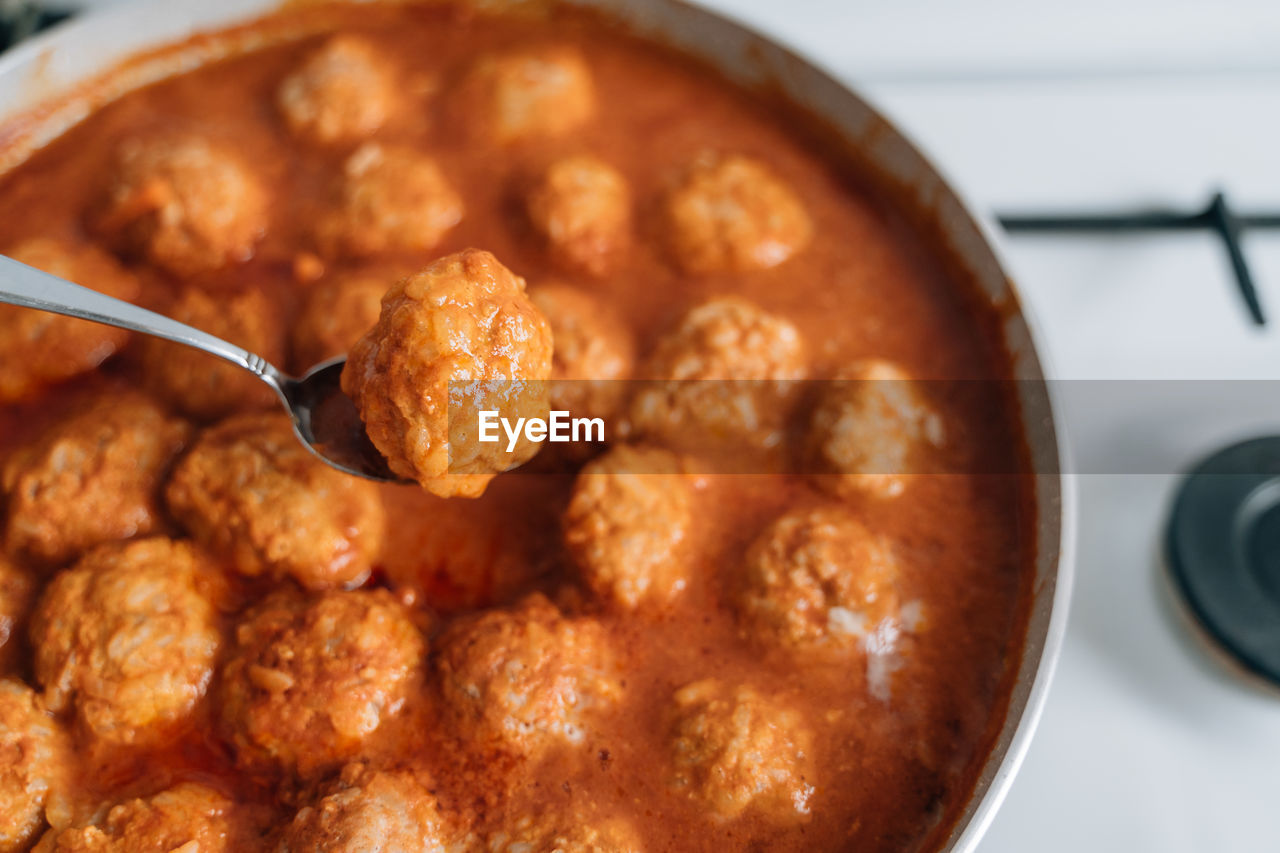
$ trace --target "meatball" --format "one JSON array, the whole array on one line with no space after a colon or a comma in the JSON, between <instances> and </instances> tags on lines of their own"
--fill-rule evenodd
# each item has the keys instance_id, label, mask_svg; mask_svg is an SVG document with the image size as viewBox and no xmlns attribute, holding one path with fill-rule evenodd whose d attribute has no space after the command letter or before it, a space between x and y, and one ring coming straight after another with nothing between
<instances>
[{"instance_id":1,"label":"meatball","mask_svg":"<svg viewBox=\"0 0 1280 853\"><path fill-rule=\"evenodd\" d=\"M692 522L691 493L677 457L667 451L618 446L587 464L578 476L563 522L564 544L588 586L601 598L628 610L650 601L661 603L669 600L685 588L690 565L684 551Z\"/></svg>"},{"instance_id":2,"label":"meatball","mask_svg":"<svg viewBox=\"0 0 1280 853\"><path fill-rule=\"evenodd\" d=\"M191 428L141 393L125 391L98 398L51 428L29 446L15 450L2 469L3 490L8 497L7 546L14 552L36 563L61 566L94 545L148 533L163 525L158 492L172 462L189 438Z\"/></svg>"},{"instance_id":3,"label":"meatball","mask_svg":"<svg viewBox=\"0 0 1280 853\"><path fill-rule=\"evenodd\" d=\"M19 640L35 591L33 579L30 575L0 554L0 673L9 672L17 660L19 652Z\"/></svg>"},{"instance_id":4,"label":"meatball","mask_svg":"<svg viewBox=\"0 0 1280 853\"><path fill-rule=\"evenodd\" d=\"M482 57L471 66L454 94L457 120L472 139L500 144L538 137L562 137L584 125L595 113L595 93L590 70L581 54L570 46L546 45Z\"/></svg>"},{"instance_id":5,"label":"meatball","mask_svg":"<svg viewBox=\"0 0 1280 853\"><path fill-rule=\"evenodd\" d=\"M114 806L92 824L48 831L35 848L35 853L154 853L236 853L257 848L259 832L253 810L239 806L219 792L200 784L184 781L147 798L132 799Z\"/></svg>"},{"instance_id":6,"label":"meatball","mask_svg":"<svg viewBox=\"0 0 1280 853\"><path fill-rule=\"evenodd\" d=\"M913 465L921 465L923 455L943 444L943 422L924 400L909 373L889 362L868 360L841 373L838 378L826 383L812 414L807 440L809 463L821 485L841 496L866 495L888 499L902 494L909 480Z\"/></svg>"},{"instance_id":7,"label":"meatball","mask_svg":"<svg viewBox=\"0 0 1280 853\"><path fill-rule=\"evenodd\" d=\"M534 229L547 244L553 259L567 268L597 276L606 275L631 240L631 194L625 178L610 165L593 156L567 156L552 164L533 187L526 200L527 214Z\"/></svg>"},{"instance_id":8,"label":"meatball","mask_svg":"<svg viewBox=\"0 0 1280 853\"><path fill-rule=\"evenodd\" d=\"M208 595L217 580L205 558L189 544L158 537L97 547L69 569L57 575L44 592L30 623L35 675L44 688L47 705L59 713L74 705L79 719L93 736L110 743L155 742L168 724L185 718L206 690L221 641L217 615Z\"/></svg>"},{"instance_id":9,"label":"meatball","mask_svg":"<svg viewBox=\"0 0 1280 853\"><path fill-rule=\"evenodd\" d=\"M357 340L378 322L382 297L395 281L402 276L391 270L371 269L355 273L335 276L317 283L307 294L301 314L293 328L293 364L300 373L321 362L348 353Z\"/></svg>"},{"instance_id":10,"label":"meatball","mask_svg":"<svg viewBox=\"0 0 1280 853\"><path fill-rule=\"evenodd\" d=\"M676 187L667 194L662 207L664 235L671 256L681 269L690 274L737 273L775 267L803 249L812 238L812 223L804 207L792 189L763 163L744 156L704 155L692 164Z\"/></svg>"},{"instance_id":11,"label":"meatball","mask_svg":"<svg viewBox=\"0 0 1280 853\"><path fill-rule=\"evenodd\" d=\"M396 98L396 79L392 69L373 43L355 35L336 35L309 55L300 67L283 80L277 92L277 104L290 130L298 136L322 144L342 143L365 138L379 129L394 110Z\"/></svg>"},{"instance_id":12,"label":"meatball","mask_svg":"<svg viewBox=\"0 0 1280 853\"><path fill-rule=\"evenodd\" d=\"M174 274L186 277L250 259L268 224L269 198L259 179L231 147L192 132L167 132L128 139L119 147L106 191L92 218L91 226L127 254L139 255Z\"/></svg>"},{"instance_id":13,"label":"meatball","mask_svg":"<svg viewBox=\"0 0 1280 853\"><path fill-rule=\"evenodd\" d=\"M221 673L221 726L241 765L254 770L284 769L306 779L328 772L359 753L362 744L384 722L398 713L420 681L426 643L403 607L385 591L332 591L310 598L288 589L274 593L249 612L235 630L235 641Z\"/></svg>"},{"instance_id":14,"label":"meatball","mask_svg":"<svg viewBox=\"0 0 1280 853\"><path fill-rule=\"evenodd\" d=\"M345 766L340 777L316 803L302 808L287 827L276 849L276 853L375 853L379 851L400 851L420 853L443 853L454 848L437 808L434 796L409 773L380 771L359 763Z\"/></svg>"},{"instance_id":15,"label":"meatball","mask_svg":"<svg viewBox=\"0 0 1280 853\"><path fill-rule=\"evenodd\" d=\"M766 450L780 447L790 409L807 369L800 332L790 322L738 297L721 297L692 308L673 329L659 340L643 371L646 378L659 381L644 384L635 394L630 408L631 428L638 434L671 447L710 453L741 447Z\"/></svg>"},{"instance_id":16,"label":"meatball","mask_svg":"<svg viewBox=\"0 0 1280 853\"><path fill-rule=\"evenodd\" d=\"M809 815L814 788L807 776L812 737L800 714L747 686L735 686L716 679L707 679L684 686L674 694L670 749L673 770L672 787L703 802L722 818L735 818L750 809L767 817L782 820L799 820Z\"/></svg>"},{"instance_id":17,"label":"meatball","mask_svg":"<svg viewBox=\"0 0 1280 853\"><path fill-rule=\"evenodd\" d=\"M557 853L639 853L644 849L636 828L629 820L620 816L599 816L579 807L570 807L567 813L555 811L548 812L540 810L526 814L491 835L483 849L487 853L531 853L535 851L553 851Z\"/></svg>"},{"instance_id":18,"label":"meatball","mask_svg":"<svg viewBox=\"0 0 1280 853\"><path fill-rule=\"evenodd\" d=\"M11 305L0 305L0 404L26 398L45 387L89 371L124 347L130 334L118 328ZM91 246L77 246L51 239L35 238L12 247L5 253L14 260L77 283L118 299L133 300L140 296L139 282L105 253Z\"/></svg>"},{"instance_id":19,"label":"meatball","mask_svg":"<svg viewBox=\"0 0 1280 853\"><path fill-rule=\"evenodd\" d=\"M238 414L201 433L188 454L177 463L165 493L170 512L200 541L231 560L242 575L291 576L305 587L315 590L360 584L366 578L379 551L384 533L384 515L377 488L373 483L341 473L314 456L295 435L287 416L275 413Z\"/></svg>"},{"instance_id":20,"label":"meatball","mask_svg":"<svg viewBox=\"0 0 1280 853\"><path fill-rule=\"evenodd\" d=\"M244 370L206 353L157 338L147 338L142 357L146 382L155 392L187 415L204 420L213 420L243 408L264 408L280 404L271 388ZM195 287L183 292L167 312L172 318L215 335L261 356L274 364L282 364L284 353L283 334L276 307L262 291L254 289L215 297Z\"/></svg>"},{"instance_id":21,"label":"meatball","mask_svg":"<svg viewBox=\"0 0 1280 853\"><path fill-rule=\"evenodd\" d=\"M69 819L69 805L64 799L71 777L71 752L69 740L42 706L38 697L31 689L16 681L0 680L0 851L25 850L36 832L47 822L59 826Z\"/></svg>"},{"instance_id":22,"label":"meatball","mask_svg":"<svg viewBox=\"0 0 1280 853\"><path fill-rule=\"evenodd\" d=\"M784 514L763 531L747 551L740 605L742 615L755 636L790 647L856 647L887 618L896 618L899 607L897 588L897 564L889 545L840 505L795 509Z\"/></svg>"},{"instance_id":23,"label":"meatball","mask_svg":"<svg viewBox=\"0 0 1280 853\"><path fill-rule=\"evenodd\" d=\"M390 251L427 251L436 247L447 233L461 220L464 210L462 199L449 183L436 161L412 148L367 142L346 159L334 202L318 219L315 237L321 251L327 255L368 256Z\"/></svg>"},{"instance_id":24,"label":"meatball","mask_svg":"<svg viewBox=\"0 0 1280 853\"><path fill-rule=\"evenodd\" d=\"M620 407L627 382L634 370L634 343L631 331L610 308L582 290L558 284L552 284L530 289L530 299L548 322L554 343L551 372L550 404L553 409L571 412L576 417L611 419Z\"/></svg>"},{"instance_id":25,"label":"meatball","mask_svg":"<svg viewBox=\"0 0 1280 853\"><path fill-rule=\"evenodd\" d=\"M588 619L566 619L545 597L535 593L510 610L493 610L454 622L439 641L437 668L444 704L457 729L470 740L529 757L557 741L580 745L585 738L588 714L595 708L612 705L620 698L621 689L601 625Z\"/></svg>"},{"instance_id":26,"label":"meatball","mask_svg":"<svg viewBox=\"0 0 1280 853\"><path fill-rule=\"evenodd\" d=\"M342 390L355 401L370 438L395 473L419 481L428 491L441 496L479 496L495 474L525 462L535 454L539 445L523 437L511 453L506 442L478 442L480 411L493 410L515 422L516 417L545 417L553 344L549 325L525 293L525 281L508 270L486 251L469 250L438 260L419 273L397 283L384 297L379 324L355 344L342 375Z\"/></svg>"}]
</instances>

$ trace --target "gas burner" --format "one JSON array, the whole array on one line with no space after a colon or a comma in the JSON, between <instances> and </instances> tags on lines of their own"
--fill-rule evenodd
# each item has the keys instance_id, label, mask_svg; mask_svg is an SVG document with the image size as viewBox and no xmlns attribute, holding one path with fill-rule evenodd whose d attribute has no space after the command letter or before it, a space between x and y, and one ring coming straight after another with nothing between
<instances>
[{"instance_id":1,"label":"gas burner","mask_svg":"<svg viewBox=\"0 0 1280 853\"><path fill-rule=\"evenodd\" d=\"M1220 451L1200 463L1183 481L1170 518L1167 535L1167 567L1177 592L1207 638L1249 672L1273 684L1280 685L1280 437L1266 437L1240 443Z\"/></svg>"}]
</instances>

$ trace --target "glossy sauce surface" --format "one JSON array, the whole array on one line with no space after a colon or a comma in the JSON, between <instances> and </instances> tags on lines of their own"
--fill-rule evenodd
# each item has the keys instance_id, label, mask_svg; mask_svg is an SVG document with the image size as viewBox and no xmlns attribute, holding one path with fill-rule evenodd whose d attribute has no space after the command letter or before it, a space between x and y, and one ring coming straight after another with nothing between
<instances>
[{"instance_id":1,"label":"glossy sauce surface","mask_svg":"<svg viewBox=\"0 0 1280 853\"><path fill-rule=\"evenodd\" d=\"M432 777L444 813L484 831L523 814L589 802L633 820L648 850L897 850L932 844L961 807L1002 714L1025 626L1034 540L1030 478L986 473L1019 469L1025 452L1010 400L939 404L967 473L917 477L902 498L853 502L861 521L893 542L901 569L901 598L921 601L927 620L883 699L872 695L864 666L765 653L745 641L732 602L749 542L784 510L830 500L802 475L695 476L697 571L681 598L660 612L620 613L601 608L579 589L560 545L560 522L574 474L513 472L497 478L479 500L440 500L412 487L386 487L387 535L372 580L412 606L430 641L456 616L543 590L567 611L595 615L605 627L625 678L625 698L580 744L529 762L471 750L441 718L430 682L402 714L377 730L366 751L373 760L419 767ZM518 21L441 9L381 8L327 12L329 24L368 37L405 74L405 101L375 137L430 151L465 201L466 214L434 250L380 258L412 269L448 252L483 246L531 284L564 280L591 290L629 322L643 352L690 307L714 295L739 294L795 323L807 344L813 377L829 376L858 358L889 358L923 379L1000 379L1010 370L993 314L873 189L875 181L827 153L794 112L730 86L706 69L590 19L566 13ZM273 105L278 82L321 42L318 35L232 58L127 95L102 109L0 181L0 247L38 235L92 242L84 223L119 141L142 132L181 126L228 142L251 163L270 189L270 226L251 261L191 279L212 294L261 288L289 325L310 285L295 276L295 258L313 249L309 229L349 148L302 145L284 127ZM781 823L751 814L726 822L670 788L666 713L673 690L709 675L754 686L799 711L815 734L812 812L806 820ZM683 164L706 150L742 152L767 163L800 196L815 225L811 244L783 265L748 273L689 276L677 271L654 236L656 202ZM588 61L599 97L593 120L572 136L481 150L462 133L445 96L469 61L485 52L551 43L574 45ZM624 174L635 200L636 238L624 264L603 278L576 278L553 263L520 215L519 194L531 175L555 155L593 152ZM284 821L307 793L288 783L239 772L211 722L217 685L188 725L160 749L93 748L83 751L78 795L89 802L150 793L169 781L195 778L267 806ZM38 433L95 388L139 382L138 343L96 372L0 410L0 457ZM217 599L229 630L241 608L279 582L232 577ZM164 311L179 280L135 259L128 266L144 283L143 304ZM12 674L31 680L30 668L20 663Z\"/></svg>"}]
</instances>

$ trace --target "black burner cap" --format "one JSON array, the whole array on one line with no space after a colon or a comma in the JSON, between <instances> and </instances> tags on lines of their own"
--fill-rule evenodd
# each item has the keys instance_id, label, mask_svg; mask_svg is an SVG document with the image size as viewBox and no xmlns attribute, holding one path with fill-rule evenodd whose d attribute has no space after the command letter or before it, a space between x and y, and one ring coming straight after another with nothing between
<instances>
[{"instance_id":1,"label":"black burner cap","mask_svg":"<svg viewBox=\"0 0 1280 853\"><path fill-rule=\"evenodd\" d=\"M1280 436L1250 440L1227 448L1201 462L1183 481L1169 523L1167 547L1170 574L1192 613L1211 638L1248 670L1280 686Z\"/></svg>"}]
</instances>

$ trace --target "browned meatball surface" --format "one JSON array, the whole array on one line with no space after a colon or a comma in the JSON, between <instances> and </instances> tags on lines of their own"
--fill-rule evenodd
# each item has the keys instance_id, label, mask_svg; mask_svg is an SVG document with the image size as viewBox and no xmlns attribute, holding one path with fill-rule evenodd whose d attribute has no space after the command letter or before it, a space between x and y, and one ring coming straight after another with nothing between
<instances>
[{"instance_id":1,"label":"browned meatball surface","mask_svg":"<svg viewBox=\"0 0 1280 853\"><path fill-rule=\"evenodd\" d=\"M31 622L30 634L35 656L34 668L50 708L59 712L74 708L79 720L94 737L113 743L152 742L164 736L169 724L182 720L206 692L222 638L211 596L219 580L205 557L188 544L159 537L97 547L72 567L58 574L44 591Z\"/></svg>"},{"instance_id":2,"label":"browned meatball surface","mask_svg":"<svg viewBox=\"0 0 1280 853\"><path fill-rule=\"evenodd\" d=\"M914 474L930 472L926 455L944 443L943 419L932 410L909 373L890 362L876 360L859 363L839 373L834 380L822 383L822 391L811 416L807 445L808 462L820 485L842 496L866 495L882 498L901 496Z\"/></svg>"},{"instance_id":3,"label":"browned meatball surface","mask_svg":"<svg viewBox=\"0 0 1280 853\"><path fill-rule=\"evenodd\" d=\"M285 830L275 853L450 853L466 849L446 827L436 807L435 798L418 779L408 773L378 770L361 764L350 764L343 768L340 777L323 797L300 810Z\"/></svg>"},{"instance_id":4,"label":"browned meatball surface","mask_svg":"<svg viewBox=\"0 0 1280 853\"><path fill-rule=\"evenodd\" d=\"M746 556L740 610L751 631L762 640L792 647L860 647L885 619L896 618L899 608L897 589L898 566L890 545L841 505L790 510L772 523L753 543Z\"/></svg>"},{"instance_id":5,"label":"browned meatball surface","mask_svg":"<svg viewBox=\"0 0 1280 853\"><path fill-rule=\"evenodd\" d=\"M0 554L0 674L11 671L18 659L25 622L35 594L35 584L31 574Z\"/></svg>"},{"instance_id":6,"label":"browned meatball surface","mask_svg":"<svg viewBox=\"0 0 1280 853\"><path fill-rule=\"evenodd\" d=\"M464 211L463 202L434 159L410 147L369 142L364 144L346 159L331 208L322 214L316 225L316 241L326 255L370 256L389 251L426 251L434 248L461 219Z\"/></svg>"},{"instance_id":7,"label":"browned meatball surface","mask_svg":"<svg viewBox=\"0 0 1280 853\"><path fill-rule=\"evenodd\" d=\"M539 445L523 438L511 453L503 439L489 444L478 440L479 411L492 409L509 418L546 415L553 345L549 325L525 293L525 282L484 251L468 250L446 257L396 284L384 297L379 323L355 344L342 375L342 390L354 400L373 444L383 453L394 473L419 481L427 490L441 496L479 496L494 475L529 460Z\"/></svg>"},{"instance_id":8,"label":"browned meatball surface","mask_svg":"<svg viewBox=\"0 0 1280 853\"><path fill-rule=\"evenodd\" d=\"M385 591L333 591L312 598L287 589L273 594L246 614L234 632L234 642L221 673L220 700L221 728L242 766L258 770L282 769L307 778L327 772L358 754L362 743L385 721L398 713L410 695L419 689L426 643L403 607Z\"/></svg>"},{"instance_id":9,"label":"browned meatball surface","mask_svg":"<svg viewBox=\"0 0 1280 853\"><path fill-rule=\"evenodd\" d=\"M250 258L267 227L269 200L265 187L231 146L192 132L165 132L128 139L119 147L103 197L92 218L92 226L126 253L141 256L172 273L184 276L212 270Z\"/></svg>"},{"instance_id":10,"label":"browned meatball surface","mask_svg":"<svg viewBox=\"0 0 1280 853\"><path fill-rule=\"evenodd\" d=\"M545 45L492 54L480 58L471 67L452 96L455 120L471 139L501 144L532 138L561 137L579 128L593 117L596 109L595 91L591 72L583 56L573 47L562 45Z\"/></svg>"},{"instance_id":11,"label":"browned meatball surface","mask_svg":"<svg viewBox=\"0 0 1280 853\"><path fill-rule=\"evenodd\" d=\"M8 503L6 543L12 552L43 565L62 565L98 543L129 538L154 531L163 523L158 491L175 457L190 438L190 427L140 392L124 391L97 398L76 413L53 426L29 446L17 449L4 465L0 478Z\"/></svg>"},{"instance_id":12,"label":"browned meatball surface","mask_svg":"<svg viewBox=\"0 0 1280 853\"><path fill-rule=\"evenodd\" d=\"M805 349L799 331L791 322L738 297L721 297L698 305L685 314L675 327L660 338L641 370L642 377L659 381L644 384L635 394L630 409L631 425L638 434L671 447L710 453L725 447L772 450L780 448L790 406L800 390L796 381L806 376Z\"/></svg>"},{"instance_id":13,"label":"browned meatball surface","mask_svg":"<svg viewBox=\"0 0 1280 853\"><path fill-rule=\"evenodd\" d=\"M25 850L37 832L47 823L58 826L70 819L69 805L65 800L67 785L72 777L70 742L33 691L17 681L0 680L0 851Z\"/></svg>"},{"instance_id":14,"label":"browned meatball surface","mask_svg":"<svg viewBox=\"0 0 1280 853\"><path fill-rule=\"evenodd\" d=\"M565 618L545 597L535 593L510 610L492 610L454 623L438 640L437 670L442 696L456 730L472 742L530 756L557 742L580 746L588 737L591 711L610 707L622 693L604 631L593 620Z\"/></svg>"},{"instance_id":15,"label":"browned meatball surface","mask_svg":"<svg viewBox=\"0 0 1280 853\"><path fill-rule=\"evenodd\" d=\"M262 849L255 810L242 807L213 789L193 782L183 782L146 798L133 799L113 806L91 824L48 831L35 848L36 853L238 853Z\"/></svg>"},{"instance_id":16,"label":"browned meatball surface","mask_svg":"<svg viewBox=\"0 0 1280 853\"><path fill-rule=\"evenodd\" d=\"M277 106L290 130L299 137L322 144L330 144L362 139L377 131L394 111L396 106L396 81L394 71L372 42L355 35L339 35L331 38L306 58L301 65L281 82L276 95Z\"/></svg>"},{"instance_id":17,"label":"browned meatball surface","mask_svg":"<svg viewBox=\"0 0 1280 853\"><path fill-rule=\"evenodd\" d=\"M316 364L349 352L359 338L371 329L378 321L382 297L403 274L400 270L375 268L356 272L333 275L316 283L307 293L301 313L293 328L292 339L292 363L299 375Z\"/></svg>"},{"instance_id":18,"label":"browned meatball surface","mask_svg":"<svg viewBox=\"0 0 1280 853\"><path fill-rule=\"evenodd\" d=\"M320 589L359 584L366 578L380 548L384 531L384 512L375 484L340 472L315 457L298 439L286 414L272 412L239 414L205 430L175 467L165 493L168 509L196 538L232 561L239 572L246 575L290 576L307 588Z\"/></svg>"},{"instance_id":19,"label":"browned meatball surface","mask_svg":"<svg viewBox=\"0 0 1280 853\"><path fill-rule=\"evenodd\" d=\"M11 402L27 397L43 388L91 370L122 348L129 338L129 332L109 326L10 305L0 305L0 402ZM129 301L138 298L140 287L134 276L124 270L107 254L89 245L77 245L46 238L34 238L10 247L5 253L12 259L118 299Z\"/></svg>"},{"instance_id":20,"label":"browned meatball surface","mask_svg":"<svg viewBox=\"0 0 1280 853\"><path fill-rule=\"evenodd\" d=\"M619 445L587 464L579 474L563 520L565 546L586 583L601 599L629 610L647 602L664 603L686 587L690 565L686 549L693 518L691 490L678 457L664 450Z\"/></svg>"},{"instance_id":21,"label":"browned meatball surface","mask_svg":"<svg viewBox=\"0 0 1280 853\"><path fill-rule=\"evenodd\" d=\"M246 407L263 408L280 405L272 389L248 372L207 353L156 338L148 338L144 343L143 368L147 384L159 395L185 414L210 421ZM172 318L210 333L259 355L276 365L283 364L284 335L276 307L268 296L256 289L213 295L193 287L185 290L165 313Z\"/></svg>"},{"instance_id":22,"label":"browned meatball surface","mask_svg":"<svg viewBox=\"0 0 1280 853\"><path fill-rule=\"evenodd\" d=\"M526 208L530 223L546 244L552 257L565 268L603 277L615 265L631 241L631 193L626 179L608 163L589 155L563 157L551 164L532 187L526 199Z\"/></svg>"},{"instance_id":23,"label":"browned meatball surface","mask_svg":"<svg viewBox=\"0 0 1280 853\"><path fill-rule=\"evenodd\" d=\"M556 853L641 853L645 849L634 825L627 819L619 816L597 815L582 807L571 807L566 813L557 811L534 811L512 819L509 825L490 835L483 849L486 853L533 853L537 851L552 851Z\"/></svg>"},{"instance_id":24,"label":"browned meatball surface","mask_svg":"<svg viewBox=\"0 0 1280 853\"><path fill-rule=\"evenodd\" d=\"M630 378L634 369L634 337L631 331L609 307L581 289L559 284L549 284L530 289L529 297L548 322L554 343L551 373L550 405L553 409L571 412L574 417L604 418L608 428L628 390L624 381Z\"/></svg>"},{"instance_id":25,"label":"browned meatball surface","mask_svg":"<svg viewBox=\"0 0 1280 853\"><path fill-rule=\"evenodd\" d=\"M780 821L800 821L808 815L815 785L805 774L810 761L811 733L799 714L748 686L735 686L716 679L706 679L678 689L673 698L670 750L673 788L700 800L722 818L734 818L749 810Z\"/></svg>"},{"instance_id":26,"label":"browned meatball surface","mask_svg":"<svg viewBox=\"0 0 1280 853\"><path fill-rule=\"evenodd\" d=\"M663 232L672 258L687 273L748 272L777 266L804 248L812 238L813 226L809 216L795 192L765 164L745 156L705 154L694 162L663 201Z\"/></svg>"}]
</instances>

